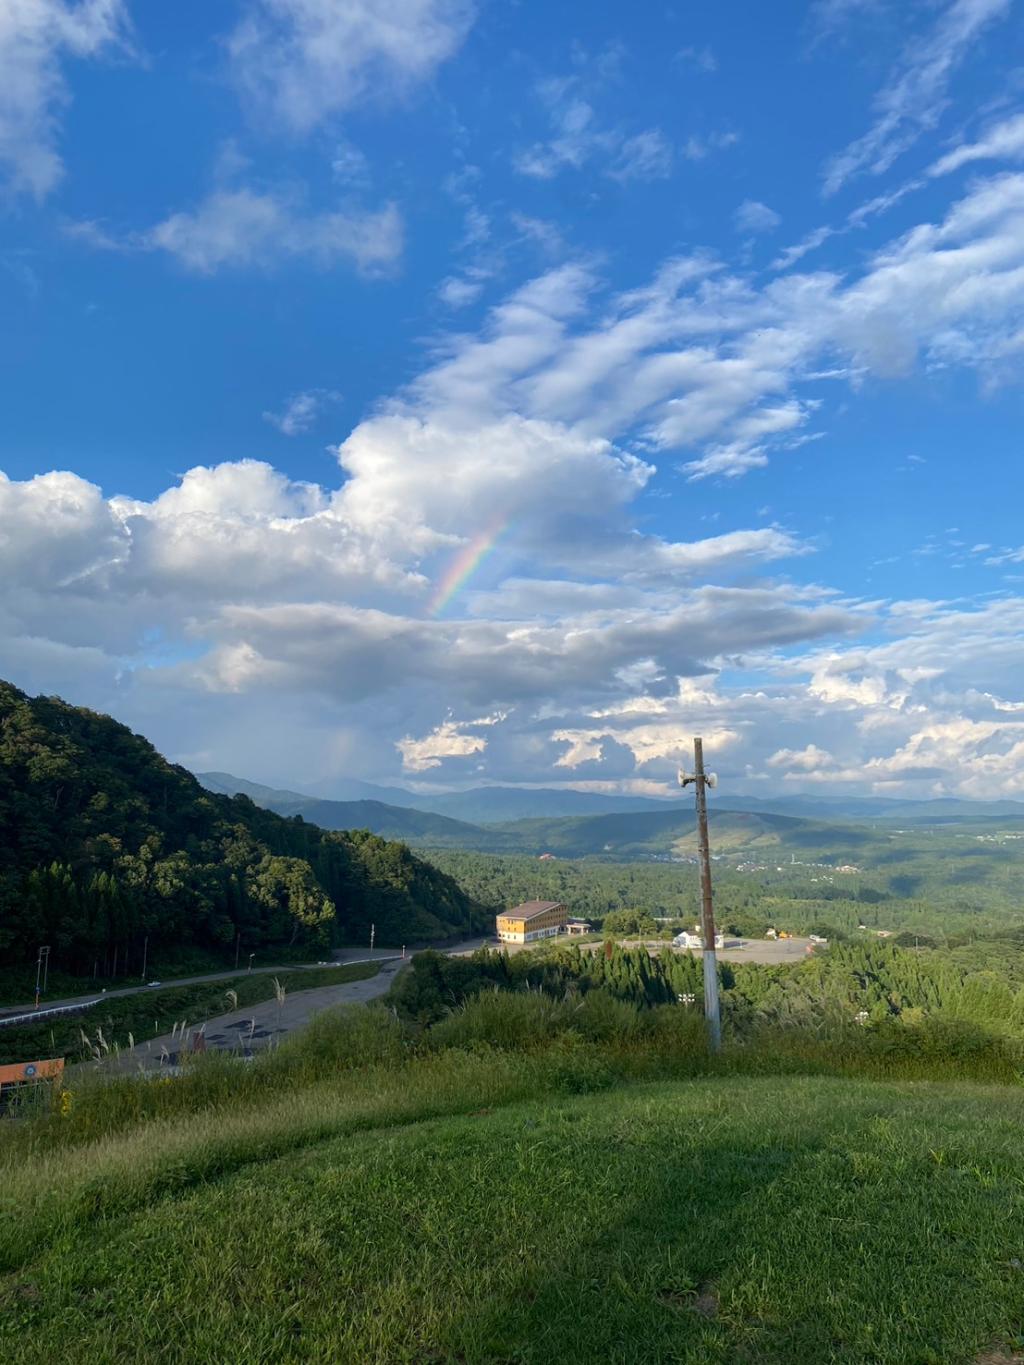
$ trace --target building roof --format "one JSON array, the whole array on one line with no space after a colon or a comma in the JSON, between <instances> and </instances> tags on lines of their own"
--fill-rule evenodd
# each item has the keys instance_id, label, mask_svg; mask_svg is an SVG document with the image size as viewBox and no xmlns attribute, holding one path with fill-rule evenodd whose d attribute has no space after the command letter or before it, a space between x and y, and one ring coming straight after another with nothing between
<instances>
[{"instance_id":1,"label":"building roof","mask_svg":"<svg viewBox=\"0 0 1024 1365\"><path fill-rule=\"evenodd\" d=\"M528 901L505 912L505 917L528 920L549 911L565 907L562 902L546 901Z\"/></svg>"}]
</instances>

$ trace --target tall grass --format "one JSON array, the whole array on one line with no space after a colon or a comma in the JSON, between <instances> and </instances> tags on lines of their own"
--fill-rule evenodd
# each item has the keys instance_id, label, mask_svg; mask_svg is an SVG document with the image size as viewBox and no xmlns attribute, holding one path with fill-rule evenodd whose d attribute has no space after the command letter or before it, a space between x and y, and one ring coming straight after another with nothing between
<instances>
[{"instance_id":1,"label":"tall grass","mask_svg":"<svg viewBox=\"0 0 1024 1365\"><path fill-rule=\"evenodd\" d=\"M554 999L537 992L487 991L469 1000L432 1029L418 1035L382 1005L342 1007L323 1011L306 1030L245 1065L232 1055L211 1053L189 1059L178 1076L78 1074L45 1112L0 1124L0 1263L13 1264L28 1244L47 1239L67 1223L120 1205L136 1207L156 1191L181 1188L253 1161L364 1127L394 1124L559 1093L580 1094L630 1082L705 1077L839 1076L885 1080L970 1080L1020 1085L1020 1059L1014 1047L960 1021L937 1019L876 1029L849 1028L829 1038L795 1029L762 1030L728 1042L720 1055L709 1054L701 1013L674 1005L640 1012L600 991Z\"/></svg>"}]
</instances>

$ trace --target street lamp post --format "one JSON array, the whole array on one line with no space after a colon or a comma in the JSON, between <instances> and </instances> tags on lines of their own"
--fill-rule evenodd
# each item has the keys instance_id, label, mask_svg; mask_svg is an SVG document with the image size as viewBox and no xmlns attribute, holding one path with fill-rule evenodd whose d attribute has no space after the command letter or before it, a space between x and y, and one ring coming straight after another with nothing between
<instances>
[{"instance_id":1,"label":"street lamp post","mask_svg":"<svg viewBox=\"0 0 1024 1365\"><path fill-rule=\"evenodd\" d=\"M718 785L715 774L706 774L704 768L702 738L694 737L694 772L690 774L681 771L678 777L682 788L692 784L695 789L701 892L701 927L703 943L703 966L705 1013L711 1051L719 1051L721 1044L721 1023L716 950L706 798L706 789Z\"/></svg>"}]
</instances>

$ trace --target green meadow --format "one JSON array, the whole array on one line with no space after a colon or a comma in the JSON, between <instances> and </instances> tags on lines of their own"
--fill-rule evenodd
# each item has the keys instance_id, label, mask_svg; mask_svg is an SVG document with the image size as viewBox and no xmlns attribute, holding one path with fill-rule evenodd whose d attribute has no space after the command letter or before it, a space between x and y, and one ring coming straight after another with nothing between
<instances>
[{"instance_id":1,"label":"green meadow","mask_svg":"<svg viewBox=\"0 0 1024 1365\"><path fill-rule=\"evenodd\" d=\"M1010 1360L1024 1342L1024 1100L1015 1059L1004 1052L948 1065L924 1048L917 1057L838 1049L811 1035L778 1033L730 1043L717 1059L706 1054L699 1017L671 1006L641 1012L596 990L580 1001L492 992L469 1002L429 1029L414 1030L385 1007L336 1009L253 1064L207 1055L173 1079L81 1077L48 1114L7 1124L0 1133L0 1359L19 1363L75 1358L108 1362L776 1362L780 1365L840 1361L914 1365Z\"/></svg>"}]
</instances>

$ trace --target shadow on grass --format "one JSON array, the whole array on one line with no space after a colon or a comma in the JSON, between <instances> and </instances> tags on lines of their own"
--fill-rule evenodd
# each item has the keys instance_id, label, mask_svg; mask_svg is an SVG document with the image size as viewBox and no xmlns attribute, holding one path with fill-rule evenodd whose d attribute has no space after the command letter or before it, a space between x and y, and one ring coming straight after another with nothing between
<instances>
[{"instance_id":1,"label":"shadow on grass","mask_svg":"<svg viewBox=\"0 0 1024 1365\"><path fill-rule=\"evenodd\" d=\"M620 1194L597 1236L569 1241L526 1267L501 1297L471 1304L449 1325L433 1359L513 1362L691 1362L695 1365L741 1362L819 1365L827 1361L922 1365L969 1361L985 1343L1013 1338L1020 1315L1022 1278L1007 1268L997 1226L1007 1207L1005 1184L984 1184L970 1168L944 1166L928 1149L898 1158L878 1150L878 1124L887 1125L897 1101L866 1117L836 1106L834 1127L736 1142L674 1148L624 1128L608 1155L634 1171L633 1191ZM988 1205L988 1220L979 1219L979 1203Z\"/></svg>"}]
</instances>

